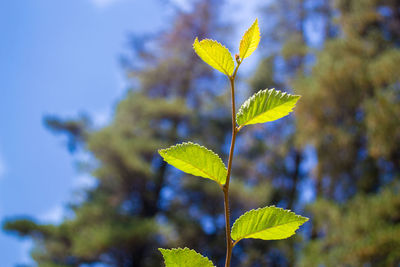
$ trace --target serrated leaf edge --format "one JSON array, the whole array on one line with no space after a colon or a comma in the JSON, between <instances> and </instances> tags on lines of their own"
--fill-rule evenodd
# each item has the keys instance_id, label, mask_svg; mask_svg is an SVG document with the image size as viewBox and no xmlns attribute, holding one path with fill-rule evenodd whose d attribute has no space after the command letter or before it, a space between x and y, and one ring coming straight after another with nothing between
<instances>
[{"instance_id":1,"label":"serrated leaf edge","mask_svg":"<svg viewBox=\"0 0 400 267\"><path fill-rule=\"evenodd\" d=\"M290 210L281 208L274 205L270 206L267 206L262 208L254 209L251 210L246 212L237 219L236 218L235 222L232 227L231 232L231 236L236 225L237 228L237 224L236 224L241 218L250 214L262 211L264 209L274 208L274 209L283 211L287 213L289 213L293 215L298 219L304 220L303 221L303 223L297 227L294 231L297 231L301 225L308 221L310 219L309 218L299 215L294 212ZM299 220L294 220L292 221L283 223L278 225L274 225L274 227L275 227L287 224L294 222L296 222ZM268 229L270 228L267 228L260 231L258 231L251 233L251 235L257 233L259 233ZM235 243L239 242L241 240L246 238L246 236L234 241L236 242Z\"/></svg>"},{"instance_id":2,"label":"serrated leaf edge","mask_svg":"<svg viewBox=\"0 0 400 267\"><path fill-rule=\"evenodd\" d=\"M238 117L242 116L245 110L249 108L250 104L258 97L263 94L266 94L271 91L275 91L281 94L281 98L287 95L288 96L292 96L297 97L297 100L301 98L301 96L300 95L296 95L290 94L286 92L281 91L274 88L268 89L269 88L262 90L254 94L243 103L239 109L236 116L236 121L239 126L239 129L246 125L247 125L248 122L257 118L260 116L262 116L265 112L258 115L254 117L240 125L239 125L238 121ZM284 116L284 117L290 114L296 106L296 102L294 105L288 113L288 114ZM267 111L268 112L272 111L282 105L279 105Z\"/></svg>"},{"instance_id":3,"label":"serrated leaf edge","mask_svg":"<svg viewBox=\"0 0 400 267\"><path fill-rule=\"evenodd\" d=\"M226 49L229 54L231 57L233 64L234 62L234 61L231 53L227 47L219 42L213 39L207 38L203 39L200 41L199 42L198 37L196 37L194 42L192 46L198 56L201 58L198 53L196 48L195 45L196 41L199 45L199 47L201 47L201 43L204 41L208 40L212 42L216 43L220 45L225 49ZM211 59L223 70L224 70L223 73L228 76L230 76L233 74L233 70L232 69L231 73L227 73L227 72L224 67L211 56L209 54L204 48L202 48L206 53L209 57ZM205 63L209 64L206 62L205 62ZM203 58L202 60L204 61Z\"/></svg>"},{"instance_id":4,"label":"serrated leaf edge","mask_svg":"<svg viewBox=\"0 0 400 267\"><path fill-rule=\"evenodd\" d=\"M193 249L191 249L186 247L184 248L174 248L170 249L158 248L158 249L161 253L163 256L164 260L164 264L166 265L164 256L163 251L180 251L178 252L182 251L186 252L187 251L191 251L197 254L203 258L204 258L209 261L210 264L215 267L215 265L213 263L208 257L204 256Z\"/></svg>"},{"instance_id":5,"label":"serrated leaf edge","mask_svg":"<svg viewBox=\"0 0 400 267\"><path fill-rule=\"evenodd\" d=\"M220 158L218 154L217 154L213 151L201 145L188 141L190 142L185 142L178 144L175 145L168 148L163 149L159 149L158 152L163 158L163 160L167 162L162 155L161 153L164 153L171 150L175 149L179 147L183 147L185 145L192 145L197 146L206 150L216 156L220 162L224 167L224 168L227 172L227 169L221 158ZM191 165L194 168L205 174L210 177L214 177L215 176L211 175L203 170ZM217 179L211 179L216 182L220 185L224 185L217 180ZM184 161L185 163L190 164L190 162ZM184 160L178 159L182 161Z\"/></svg>"},{"instance_id":6,"label":"serrated leaf edge","mask_svg":"<svg viewBox=\"0 0 400 267\"><path fill-rule=\"evenodd\" d=\"M240 43L239 47L243 46L242 45L242 42L244 42L244 38L248 32L250 32L251 29L257 25L258 26L258 18L256 18L252 25L249 27L243 35L241 40ZM244 55L242 59L244 59L251 55L250 53L250 55L246 55L250 47L249 45L246 49L246 51L242 54ZM258 36L261 36L260 32L259 27L256 28L258 28ZM253 37L256 32L254 32L252 36ZM256 50L258 46L258 44L257 43ZM240 55L240 51L239 49L239 53Z\"/></svg>"}]
</instances>

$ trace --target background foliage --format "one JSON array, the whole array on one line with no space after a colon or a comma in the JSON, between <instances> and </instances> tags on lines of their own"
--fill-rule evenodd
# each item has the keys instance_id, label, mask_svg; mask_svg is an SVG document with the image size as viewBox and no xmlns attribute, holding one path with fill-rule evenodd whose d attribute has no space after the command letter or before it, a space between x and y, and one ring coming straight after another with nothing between
<instances>
[{"instance_id":1,"label":"background foliage","mask_svg":"<svg viewBox=\"0 0 400 267\"><path fill-rule=\"evenodd\" d=\"M258 17L262 33L258 64L251 77L242 80L237 90L249 95L262 89L273 87L302 95L294 115L265 126L248 127L238 139L231 188L232 217L236 218L247 210L272 204L310 216L309 226L299 235L286 241L266 242L253 240L236 245L231 266L397 266L400 262L400 176L400 91L399 87L400 3L394 0L326 0L310 1L282 0L263 5ZM97 187L84 191L84 200L70 205L72 215L58 225L45 225L29 219L11 219L4 223L4 230L33 239L35 243L32 256L39 266L73 266L100 263L110 266L160 266L162 261L158 247L189 247L210 258L219 266L223 265L225 252L223 205L219 189L210 181L203 182L186 175L167 165L157 154L157 148L167 147L188 138L197 143L204 144L226 160L230 133L229 95L223 76L209 68L199 60L192 50L194 36L201 38L212 36L219 40L228 40L233 28L218 21L219 1L194 1L192 11L176 12L168 30L147 38L135 38L132 57L127 56L122 67L130 84L125 96L117 105L112 122L102 129L92 128L88 119L67 120L52 117L46 118L49 129L69 135L71 147L89 152L93 158L85 163L97 179ZM308 26L311 21L316 21L319 26L318 41Z\"/></svg>"}]
</instances>

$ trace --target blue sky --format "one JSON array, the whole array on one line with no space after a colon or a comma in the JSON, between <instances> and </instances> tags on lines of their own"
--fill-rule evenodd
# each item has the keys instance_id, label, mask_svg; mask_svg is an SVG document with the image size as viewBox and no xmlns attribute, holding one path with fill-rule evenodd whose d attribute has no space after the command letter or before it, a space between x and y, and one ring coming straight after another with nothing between
<instances>
[{"instance_id":1,"label":"blue sky","mask_svg":"<svg viewBox=\"0 0 400 267\"><path fill-rule=\"evenodd\" d=\"M69 117L73 117L85 110L100 124L106 122L116 101L123 91L123 75L118 64L118 56L126 49L128 33L152 32L160 28L167 13L158 0L137 1L131 0L13 0L0 2L0 30L1 34L0 51L0 127L0 219L21 215L28 215L39 219L44 222L58 222L62 216L63 205L72 199L74 190L80 185L90 183L89 177L78 172L74 165L75 158L68 154L64 137L54 136L43 127L43 115L52 114ZM28 262L30 243L0 232L0 244L1 266L13 266L17 263Z\"/></svg>"}]
</instances>

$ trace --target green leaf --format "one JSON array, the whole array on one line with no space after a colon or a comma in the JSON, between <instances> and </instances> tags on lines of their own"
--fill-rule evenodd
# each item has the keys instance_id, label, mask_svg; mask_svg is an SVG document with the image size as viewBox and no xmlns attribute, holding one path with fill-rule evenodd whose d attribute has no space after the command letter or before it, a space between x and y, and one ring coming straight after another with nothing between
<instances>
[{"instance_id":1,"label":"green leaf","mask_svg":"<svg viewBox=\"0 0 400 267\"><path fill-rule=\"evenodd\" d=\"M205 62L214 68L229 76L233 75L234 67L234 61L231 54L227 48L216 41L208 39L205 39L199 42L197 37L194 42L193 47L198 56Z\"/></svg>"},{"instance_id":2,"label":"green leaf","mask_svg":"<svg viewBox=\"0 0 400 267\"><path fill-rule=\"evenodd\" d=\"M244 59L251 55L257 48L260 41L260 30L258 24L258 19L256 19L250 28L246 31L241 40L239 50L239 55L241 59Z\"/></svg>"},{"instance_id":3,"label":"green leaf","mask_svg":"<svg viewBox=\"0 0 400 267\"><path fill-rule=\"evenodd\" d=\"M286 93L273 89L266 89L260 91L248 99L243 104L240 108L237 114L237 122L239 126L261 123L272 121L279 119L289 114L294 108L296 103L300 97L299 95L293 95Z\"/></svg>"},{"instance_id":4,"label":"green leaf","mask_svg":"<svg viewBox=\"0 0 400 267\"><path fill-rule=\"evenodd\" d=\"M285 239L295 234L295 231L304 223L309 219L298 215L290 211L272 206L268 207L262 208L256 210L252 210L247 212L236 220L232 228L231 235L232 239L238 241L245 238L250 238L268 240L276 240Z\"/></svg>"},{"instance_id":5,"label":"green leaf","mask_svg":"<svg viewBox=\"0 0 400 267\"><path fill-rule=\"evenodd\" d=\"M165 266L168 267L215 267L211 261L206 257L205 257L193 250L187 248L181 249L183 248L173 249L163 249L159 248L159 250L162 254L164 258Z\"/></svg>"},{"instance_id":6,"label":"green leaf","mask_svg":"<svg viewBox=\"0 0 400 267\"><path fill-rule=\"evenodd\" d=\"M195 144L191 142L187 142L173 146L167 149L162 149L158 151L160 155L164 158L164 160L173 166L185 172L193 175L202 177L210 179L215 181L221 185L225 183L227 175L227 170L224 164L219 156L210 150L202 146Z\"/></svg>"}]
</instances>

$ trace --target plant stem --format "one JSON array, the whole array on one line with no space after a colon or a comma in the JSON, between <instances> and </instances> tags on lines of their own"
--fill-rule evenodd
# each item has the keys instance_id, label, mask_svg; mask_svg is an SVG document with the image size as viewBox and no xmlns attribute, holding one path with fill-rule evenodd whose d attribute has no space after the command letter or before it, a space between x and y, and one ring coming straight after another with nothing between
<instances>
[{"instance_id":1,"label":"plant stem","mask_svg":"<svg viewBox=\"0 0 400 267\"><path fill-rule=\"evenodd\" d=\"M227 173L227 177L225 185L223 186L224 198L225 224L226 222L226 241L227 247L226 256L225 267L229 267L231 259L233 246L233 242L230 236L231 229L230 228L230 218L229 195L229 190L230 178L232 166L233 155L234 151L235 141L238 130L236 126L236 122L235 99L235 93L234 95L235 89L234 84L236 75L240 62L239 61L233 75L230 78L229 76L231 88L231 94L232 116L232 136L229 157L228 162Z\"/></svg>"},{"instance_id":2,"label":"plant stem","mask_svg":"<svg viewBox=\"0 0 400 267\"><path fill-rule=\"evenodd\" d=\"M226 256L225 267L229 267L231 258L233 244L232 240L230 237L230 220L229 201L229 194L228 190L224 187L223 192L224 190L224 202L225 212L226 232L226 239L227 245Z\"/></svg>"}]
</instances>

